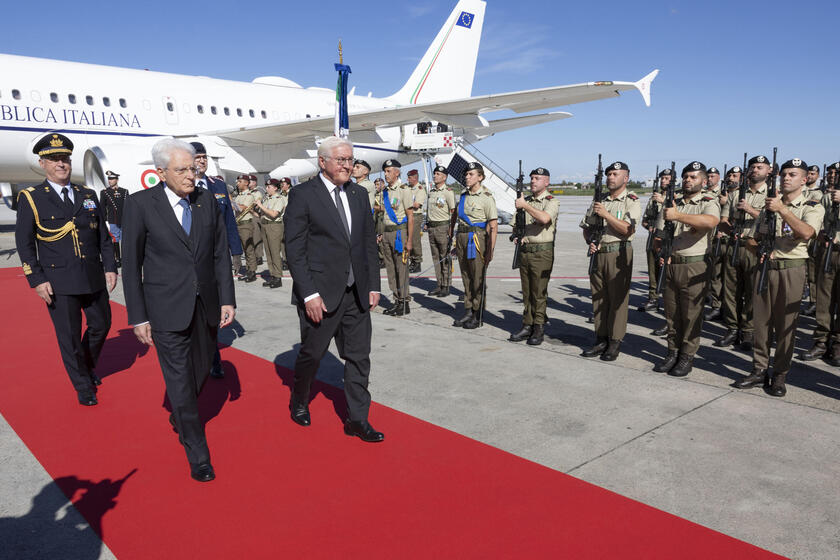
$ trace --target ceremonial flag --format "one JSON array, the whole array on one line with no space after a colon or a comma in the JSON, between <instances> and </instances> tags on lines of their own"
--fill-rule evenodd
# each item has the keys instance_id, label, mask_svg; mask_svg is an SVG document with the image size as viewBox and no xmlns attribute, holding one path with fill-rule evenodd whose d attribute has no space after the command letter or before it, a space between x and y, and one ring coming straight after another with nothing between
<instances>
[{"instance_id":1,"label":"ceremonial flag","mask_svg":"<svg viewBox=\"0 0 840 560\"><path fill-rule=\"evenodd\" d=\"M335 68L338 73L338 78L336 90L336 103L334 129L335 136L345 138L349 138L349 121L347 97L347 88L348 78L351 71L349 66L342 64L335 64Z\"/></svg>"}]
</instances>

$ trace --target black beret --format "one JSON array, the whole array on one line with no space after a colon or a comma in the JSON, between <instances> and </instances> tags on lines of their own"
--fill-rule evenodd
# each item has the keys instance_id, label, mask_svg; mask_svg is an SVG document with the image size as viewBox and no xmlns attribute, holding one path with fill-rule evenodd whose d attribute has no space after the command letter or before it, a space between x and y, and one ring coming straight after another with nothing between
<instances>
[{"instance_id":1,"label":"black beret","mask_svg":"<svg viewBox=\"0 0 840 560\"><path fill-rule=\"evenodd\" d=\"M105 172L105 174L109 179L111 178L117 179L120 175L112 171L109 170Z\"/></svg>"},{"instance_id":2,"label":"black beret","mask_svg":"<svg viewBox=\"0 0 840 560\"><path fill-rule=\"evenodd\" d=\"M820 171L818 166L816 165L813 165L809 166L808 170L811 171L819 172Z\"/></svg>"},{"instance_id":3,"label":"black beret","mask_svg":"<svg viewBox=\"0 0 840 560\"><path fill-rule=\"evenodd\" d=\"M659 175L660 177L667 176L671 176L672 174L671 169L667 169L667 168L662 171L661 171Z\"/></svg>"},{"instance_id":4,"label":"black beret","mask_svg":"<svg viewBox=\"0 0 840 560\"><path fill-rule=\"evenodd\" d=\"M279 188L281 181L277 179L271 178L266 181L266 186L274 186Z\"/></svg>"},{"instance_id":5,"label":"black beret","mask_svg":"<svg viewBox=\"0 0 840 560\"><path fill-rule=\"evenodd\" d=\"M467 166L467 170L479 170L483 172L483 168L481 164L477 162L469 162Z\"/></svg>"},{"instance_id":6,"label":"black beret","mask_svg":"<svg viewBox=\"0 0 840 560\"><path fill-rule=\"evenodd\" d=\"M448 174L448 172L447 168L441 165L437 165L434 170L434 172L439 172L444 174Z\"/></svg>"},{"instance_id":7,"label":"black beret","mask_svg":"<svg viewBox=\"0 0 840 560\"><path fill-rule=\"evenodd\" d=\"M828 169L840 170L840 161L831 164L827 166L827 170Z\"/></svg>"},{"instance_id":8,"label":"black beret","mask_svg":"<svg viewBox=\"0 0 840 560\"><path fill-rule=\"evenodd\" d=\"M541 176L550 176L550 173L547 169L542 167L538 167L530 172L530 176L536 175Z\"/></svg>"},{"instance_id":9,"label":"black beret","mask_svg":"<svg viewBox=\"0 0 840 560\"><path fill-rule=\"evenodd\" d=\"M354 164L358 164L363 166L370 170L372 169L370 164L369 163L365 161L360 159L356 159L354 163Z\"/></svg>"},{"instance_id":10,"label":"black beret","mask_svg":"<svg viewBox=\"0 0 840 560\"><path fill-rule=\"evenodd\" d=\"M790 168L798 168L803 170L808 171L808 165L802 160L798 158L794 158L789 160L782 164L780 171Z\"/></svg>"},{"instance_id":11,"label":"black beret","mask_svg":"<svg viewBox=\"0 0 840 560\"><path fill-rule=\"evenodd\" d=\"M207 153L205 146L200 142L195 141L190 143L193 147L195 149L196 155L200 155L202 154L206 155Z\"/></svg>"},{"instance_id":12,"label":"black beret","mask_svg":"<svg viewBox=\"0 0 840 560\"><path fill-rule=\"evenodd\" d=\"M715 167L709 167L707 171L708 174L720 174L720 171Z\"/></svg>"},{"instance_id":13,"label":"black beret","mask_svg":"<svg viewBox=\"0 0 840 560\"><path fill-rule=\"evenodd\" d=\"M611 170L625 170L629 172L629 166L625 163L620 161L616 161L608 166L606 169L607 172Z\"/></svg>"},{"instance_id":14,"label":"black beret","mask_svg":"<svg viewBox=\"0 0 840 560\"><path fill-rule=\"evenodd\" d=\"M401 168L401 165L399 161L394 159L389 159L384 162L382 167L383 171L388 167L392 167Z\"/></svg>"},{"instance_id":15,"label":"black beret","mask_svg":"<svg viewBox=\"0 0 840 560\"><path fill-rule=\"evenodd\" d=\"M698 161L693 161L683 168L682 175L692 172L697 171L706 171L706 168L704 164Z\"/></svg>"},{"instance_id":16,"label":"black beret","mask_svg":"<svg viewBox=\"0 0 840 560\"><path fill-rule=\"evenodd\" d=\"M740 166L735 166L731 168L730 168L727 173L727 176L735 173L739 173L743 170L741 170Z\"/></svg>"},{"instance_id":17,"label":"black beret","mask_svg":"<svg viewBox=\"0 0 840 560\"><path fill-rule=\"evenodd\" d=\"M33 153L41 157L49 155L67 154L68 155L72 154L73 148L73 144L71 140L62 134L54 133L42 137L33 147Z\"/></svg>"},{"instance_id":18,"label":"black beret","mask_svg":"<svg viewBox=\"0 0 840 560\"><path fill-rule=\"evenodd\" d=\"M755 156L748 161L748 166L750 166L756 163L770 164L770 162L767 157L762 155L757 155L759 156Z\"/></svg>"}]
</instances>

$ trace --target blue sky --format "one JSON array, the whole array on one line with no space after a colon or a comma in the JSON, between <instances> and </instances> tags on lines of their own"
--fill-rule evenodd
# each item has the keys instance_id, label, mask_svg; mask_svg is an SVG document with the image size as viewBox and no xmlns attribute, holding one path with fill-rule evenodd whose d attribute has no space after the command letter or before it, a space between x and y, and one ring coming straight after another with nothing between
<instances>
[{"instance_id":1,"label":"blue sky","mask_svg":"<svg viewBox=\"0 0 840 560\"><path fill-rule=\"evenodd\" d=\"M661 73L653 84L653 106L646 109L639 95L630 91L620 98L570 106L571 119L501 134L480 143L478 147L511 172L521 158L526 171L541 164L553 172L552 180L590 178L600 151L606 161L626 160L636 178L652 176L655 167L676 159L678 166L696 158L714 166L740 164L743 152L768 154L777 145L782 159L797 157L819 164L840 160L840 48L834 36L840 11L836 2L740 2L734 1L566 2L489 0L473 90L476 95L600 80L635 81L657 67ZM361 94L390 95L404 83L455 4L455 0L338 2L277 2L257 1L186 3L153 1L141 3L93 2L40 12L21 2L6 4L0 52L248 81L263 75L281 75L306 86L335 87L336 40L343 39L345 61L353 67L350 84ZM513 115L500 112L484 115L492 119Z\"/></svg>"}]
</instances>

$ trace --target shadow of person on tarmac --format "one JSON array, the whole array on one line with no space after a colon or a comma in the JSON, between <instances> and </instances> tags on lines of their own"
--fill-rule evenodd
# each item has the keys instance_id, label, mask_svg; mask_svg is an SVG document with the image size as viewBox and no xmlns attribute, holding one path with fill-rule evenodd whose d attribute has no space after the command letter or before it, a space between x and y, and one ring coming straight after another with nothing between
<instances>
[{"instance_id":1,"label":"shadow of person on tarmac","mask_svg":"<svg viewBox=\"0 0 840 560\"><path fill-rule=\"evenodd\" d=\"M71 476L61 477L46 485L33 499L30 511L19 517L5 517L0 519L0 557L19 560L42 558L60 558L64 560L86 560L99 558L102 548L104 514L117 506L117 497L126 481L136 472L136 467L122 478L115 480L108 478L96 482ZM77 511L69 509L68 499Z\"/></svg>"},{"instance_id":2,"label":"shadow of person on tarmac","mask_svg":"<svg viewBox=\"0 0 840 560\"><path fill-rule=\"evenodd\" d=\"M332 403L335 413L342 422L347 418L347 406L343 387L344 371L344 363L329 350L322 359L310 394L310 402L314 402L320 394ZM294 364L300 349L299 342L290 350L276 356L274 362L276 373L285 386L289 387L289 395L294 384Z\"/></svg>"},{"instance_id":3,"label":"shadow of person on tarmac","mask_svg":"<svg viewBox=\"0 0 840 560\"><path fill-rule=\"evenodd\" d=\"M119 330L116 337L111 337L106 340L95 369L98 376L103 379L107 377L129 369L137 359L143 356L148 352L150 347L139 342L134 333L133 328L129 327Z\"/></svg>"}]
</instances>

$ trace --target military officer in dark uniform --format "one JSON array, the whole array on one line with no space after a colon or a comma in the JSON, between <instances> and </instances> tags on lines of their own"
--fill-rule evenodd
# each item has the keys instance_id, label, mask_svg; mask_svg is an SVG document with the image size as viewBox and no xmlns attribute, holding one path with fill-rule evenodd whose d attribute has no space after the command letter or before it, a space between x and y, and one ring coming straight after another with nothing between
<instances>
[{"instance_id":1,"label":"military officer in dark uniform","mask_svg":"<svg viewBox=\"0 0 840 560\"><path fill-rule=\"evenodd\" d=\"M105 172L108 182L108 188L102 190L100 194L100 206L104 212L104 216L113 240L114 251L117 267L120 267L120 254L121 228L123 209L125 201L129 194L127 189L119 187L118 183L120 175L110 170Z\"/></svg>"},{"instance_id":2,"label":"military officer in dark uniform","mask_svg":"<svg viewBox=\"0 0 840 560\"><path fill-rule=\"evenodd\" d=\"M97 404L96 391L100 381L93 372L111 324L108 292L114 289L117 279L113 245L105 221L104 214L94 191L70 182L73 143L64 135L52 133L42 138L33 148L47 179L38 186L27 188L19 194L15 238L24 273L30 285L45 302L54 326L64 366L77 393L79 403L89 407ZM81 332L81 315L84 311L87 327L83 336Z\"/></svg>"}]
</instances>

